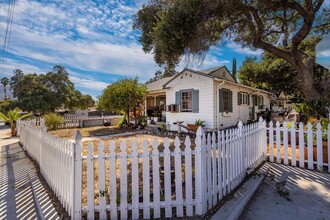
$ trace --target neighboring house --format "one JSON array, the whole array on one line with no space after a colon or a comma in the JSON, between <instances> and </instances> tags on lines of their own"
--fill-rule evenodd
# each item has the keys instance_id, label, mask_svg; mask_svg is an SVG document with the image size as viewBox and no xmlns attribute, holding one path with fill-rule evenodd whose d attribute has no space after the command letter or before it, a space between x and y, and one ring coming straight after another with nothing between
<instances>
[{"instance_id":1,"label":"neighboring house","mask_svg":"<svg viewBox=\"0 0 330 220\"><path fill-rule=\"evenodd\" d=\"M200 119L205 121L205 128L210 129L221 129L236 125L240 119L244 124L249 120L257 120L257 113L265 110L270 107L270 101L271 93L263 90L257 89L237 83L225 66L199 71L189 69L185 69L173 77L163 79L146 85L149 92L147 96L146 108L148 109L151 103L157 108L159 102L166 105L166 117L166 122L169 126L171 130L177 130L178 126L172 123L183 120L183 124L194 124L196 119ZM157 101L165 99L165 102ZM151 97L155 98L152 103Z\"/></svg>"}]
</instances>

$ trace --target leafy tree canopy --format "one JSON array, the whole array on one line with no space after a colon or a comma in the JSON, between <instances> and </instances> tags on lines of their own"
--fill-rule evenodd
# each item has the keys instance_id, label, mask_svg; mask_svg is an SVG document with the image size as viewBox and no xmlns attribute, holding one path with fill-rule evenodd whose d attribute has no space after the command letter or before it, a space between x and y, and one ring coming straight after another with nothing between
<instances>
[{"instance_id":1,"label":"leafy tree canopy","mask_svg":"<svg viewBox=\"0 0 330 220\"><path fill-rule=\"evenodd\" d=\"M7 85L9 85L9 78L5 77L3 77L3 79L2 77L0 81L1 83L4 87Z\"/></svg>"},{"instance_id":2,"label":"leafy tree canopy","mask_svg":"<svg viewBox=\"0 0 330 220\"><path fill-rule=\"evenodd\" d=\"M14 76L11 78L10 83L14 91L14 95L18 100L17 104L23 111L33 111L42 113L54 111L56 109L63 107L68 107L72 109L81 108L79 107L86 108L94 104L93 99L89 96L82 95L81 93L74 89L74 84L70 81L68 73L64 67L58 65L53 67L53 70L45 74L29 74L25 75L20 69L14 70Z\"/></svg>"},{"instance_id":3,"label":"leafy tree canopy","mask_svg":"<svg viewBox=\"0 0 330 220\"><path fill-rule=\"evenodd\" d=\"M283 91L292 97L292 101L297 102L307 101L304 95L299 88L298 81L299 81L297 71L287 62L285 60L274 55L266 52L264 52L260 60L255 57L247 57L243 63L239 71L239 79L241 83L257 88L268 90L273 92L278 95ZM314 80L315 86L317 87L321 86L324 82L330 75L330 71L314 62L313 64ZM319 41L315 38L310 38L306 40L304 45L306 53L313 55L316 42Z\"/></svg>"},{"instance_id":4,"label":"leafy tree canopy","mask_svg":"<svg viewBox=\"0 0 330 220\"><path fill-rule=\"evenodd\" d=\"M298 77L297 85L307 98L318 100L327 95L330 89L330 76L320 86L316 88L312 62L309 54L301 48L308 36L322 36L330 31L330 7L320 9L325 0L306 0L284 1L262 0L152 0L138 11L135 18L134 28L142 31L140 39L144 52L153 52L155 61L161 65L177 65L182 56L186 54L203 57L212 45L216 45L223 41L230 40L253 49L259 48L285 60L295 70Z\"/></svg>"},{"instance_id":5,"label":"leafy tree canopy","mask_svg":"<svg viewBox=\"0 0 330 220\"><path fill-rule=\"evenodd\" d=\"M130 112L135 113L136 108L138 107L138 103L141 102L146 94L146 86L138 82L137 78L133 79L122 79L115 82L107 86L107 88L103 90L102 94L99 98L99 105L98 107L104 110L115 111L124 111L126 114L128 123L130 122L129 117L130 119Z\"/></svg>"}]
</instances>

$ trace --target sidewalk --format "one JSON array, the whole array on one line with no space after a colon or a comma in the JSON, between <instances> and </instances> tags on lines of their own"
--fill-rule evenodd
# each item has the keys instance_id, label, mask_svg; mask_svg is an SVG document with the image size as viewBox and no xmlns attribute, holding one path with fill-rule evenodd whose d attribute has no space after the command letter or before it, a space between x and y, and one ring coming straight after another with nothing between
<instances>
[{"instance_id":1,"label":"sidewalk","mask_svg":"<svg viewBox=\"0 0 330 220\"><path fill-rule=\"evenodd\" d=\"M272 182L270 178L266 177L256 192L239 218L244 220L261 219L290 219L329 219L330 213L330 173L322 173L315 171L273 163L266 162L264 166L261 167L261 172L265 172L273 174L275 178ZM283 181L284 185L284 191L286 191L290 194L286 198L280 196L274 183Z\"/></svg>"},{"instance_id":2,"label":"sidewalk","mask_svg":"<svg viewBox=\"0 0 330 220\"><path fill-rule=\"evenodd\" d=\"M59 219L56 211L48 195L38 179L36 170L30 159L26 157L25 153L19 143L19 138L10 138L10 131L9 127L2 124L0 124L0 219Z\"/></svg>"}]
</instances>

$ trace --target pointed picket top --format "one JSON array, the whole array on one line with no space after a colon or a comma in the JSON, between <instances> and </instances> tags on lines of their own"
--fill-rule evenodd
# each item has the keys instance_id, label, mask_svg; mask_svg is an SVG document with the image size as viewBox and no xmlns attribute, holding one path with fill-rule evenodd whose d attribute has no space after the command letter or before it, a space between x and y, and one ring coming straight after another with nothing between
<instances>
[{"instance_id":1,"label":"pointed picket top","mask_svg":"<svg viewBox=\"0 0 330 220\"><path fill-rule=\"evenodd\" d=\"M115 141L113 140L110 141L109 150L109 154L114 157L115 155Z\"/></svg>"},{"instance_id":2,"label":"pointed picket top","mask_svg":"<svg viewBox=\"0 0 330 220\"><path fill-rule=\"evenodd\" d=\"M80 131L78 130L77 130L74 136L75 143L80 143L82 139L82 136Z\"/></svg>"},{"instance_id":3,"label":"pointed picket top","mask_svg":"<svg viewBox=\"0 0 330 220\"><path fill-rule=\"evenodd\" d=\"M216 142L216 136L215 132L212 132L212 143L215 144Z\"/></svg>"},{"instance_id":4,"label":"pointed picket top","mask_svg":"<svg viewBox=\"0 0 330 220\"><path fill-rule=\"evenodd\" d=\"M316 127L318 131L322 130L322 127L319 121L316 126Z\"/></svg>"},{"instance_id":5,"label":"pointed picket top","mask_svg":"<svg viewBox=\"0 0 330 220\"><path fill-rule=\"evenodd\" d=\"M164 143L164 152L167 151L169 151L169 147L170 145L168 137L166 137Z\"/></svg>"},{"instance_id":6,"label":"pointed picket top","mask_svg":"<svg viewBox=\"0 0 330 220\"><path fill-rule=\"evenodd\" d=\"M143 142L143 151L145 152L149 152L149 143L147 139L146 138Z\"/></svg>"},{"instance_id":7,"label":"pointed picket top","mask_svg":"<svg viewBox=\"0 0 330 220\"><path fill-rule=\"evenodd\" d=\"M243 126L243 125L242 121L239 121L238 124L238 128L242 128Z\"/></svg>"},{"instance_id":8,"label":"pointed picket top","mask_svg":"<svg viewBox=\"0 0 330 220\"><path fill-rule=\"evenodd\" d=\"M283 128L287 128L287 123L288 122L284 121L283 126Z\"/></svg>"},{"instance_id":9,"label":"pointed picket top","mask_svg":"<svg viewBox=\"0 0 330 220\"><path fill-rule=\"evenodd\" d=\"M137 156L138 154L138 147L137 142L138 141L134 140L132 142L132 155Z\"/></svg>"},{"instance_id":10,"label":"pointed picket top","mask_svg":"<svg viewBox=\"0 0 330 220\"><path fill-rule=\"evenodd\" d=\"M269 127L273 127L274 123L273 125L273 121L270 121L269 123Z\"/></svg>"},{"instance_id":11,"label":"pointed picket top","mask_svg":"<svg viewBox=\"0 0 330 220\"><path fill-rule=\"evenodd\" d=\"M90 143L88 145L88 155L92 155L93 153L93 145L94 144Z\"/></svg>"},{"instance_id":12,"label":"pointed picket top","mask_svg":"<svg viewBox=\"0 0 330 220\"><path fill-rule=\"evenodd\" d=\"M302 129L303 129L304 126L302 122L299 123L299 128Z\"/></svg>"},{"instance_id":13,"label":"pointed picket top","mask_svg":"<svg viewBox=\"0 0 330 220\"><path fill-rule=\"evenodd\" d=\"M100 141L98 145L98 155L100 156L104 154L103 151L104 153L104 142L102 141Z\"/></svg>"},{"instance_id":14,"label":"pointed picket top","mask_svg":"<svg viewBox=\"0 0 330 220\"><path fill-rule=\"evenodd\" d=\"M123 139L120 143L120 147L121 153L119 154L125 154L126 152L126 141L124 140Z\"/></svg>"},{"instance_id":15,"label":"pointed picket top","mask_svg":"<svg viewBox=\"0 0 330 220\"><path fill-rule=\"evenodd\" d=\"M186 148L187 151L188 149L191 150L190 145L191 147L191 141L189 137L190 136L186 136L184 144Z\"/></svg>"},{"instance_id":16,"label":"pointed picket top","mask_svg":"<svg viewBox=\"0 0 330 220\"><path fill-rule=\"evenodd\" d=\"M158 148L159 144L157 138L154 138L153 141L152 147L153 145L153 151L152 149L153 153L153 154L157 154L158 152Z\"/></svg>"},{"instance_id":17,"label":"pointed picket top","mask_svg":"<svg viewBox=\"0 0 330 220\"><path fill-rule=\"evenodd\" d=\"M175 150L180 149L181 142L180 141L178 136L176 136L174 142Z\"/></svg>"},{"instance_id":18,"label":"pointed picket top","mask_svg":"<svg viewBox=\"0 0 330 220\"><path fill-rule=\"evenodd\" d=\"M211 147L211 135L209 132L207 135L207 146L210 147Z\"/></svg>"},{"instance_id":19,"label":"pointed picket top","mask_svg":"<svg viewBox=\"0 0 330 220\"><path fill-rule=\"evenodd\" d=\"M276 127L280 127L280 122L278 120L276 123Z\"/></svg>"},{"instance_id":20,"label":"pointed picket top","mask_svg":"<svg viewBox=\"0 0 330 220\"><path fill-rule=\"evenodd\" d=\"M203 135L203 129L200 125L197 130L196 135L201 136Z\"/></svg>"},{"instance_id":21,"label":"pointed picket top","mask_svg":"<svg viewBox=\"0 0 330 220\"><path fill-rule=\"evenodd\" d=\"M311 130L313 126L312 125L309 121L309 123L307 125L308 130Z\"/></svg>"}]
</instances>

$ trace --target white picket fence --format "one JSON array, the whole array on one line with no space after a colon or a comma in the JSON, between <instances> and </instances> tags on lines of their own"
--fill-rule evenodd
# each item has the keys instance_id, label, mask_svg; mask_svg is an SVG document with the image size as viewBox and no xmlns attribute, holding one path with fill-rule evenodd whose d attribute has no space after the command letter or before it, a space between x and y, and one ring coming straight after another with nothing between
<instances>
[{"instance_id":1,"label":"white picket fence","mask_svg":"<svg viewBox=\"0 0 330 220\"><path fill-rule=\"evenodd\" d=\"M88 143L87 156L82 154L83 148L78 137L75 143L52 136L41 129L35 128L28 123L22 121L17 124L20 128L20 141L32 157L39 163L42 174L72 218L81 219L82 215L87 215L87 219L94 219L96 211L101 219L105 219L108 211L111 219L125 219L129 217L133 219L167 218L188 216L203 215L241 182L248 171L252 170L266 158L266 132L265 123L261 122L244 127L241 122L238 128L205 135L203 129L199 129L193 145L189 137L185 138L183 146L178 137L174 140L174 146L170 146L170 142L167 138L164 143L164 150L158 151L159 143L156 138L150 146L146 139L141 147L134 141L129 148L123 140L120 145L120 153L116 153L116 145L112 140L109 146L104 146L103 142L98 143L98 156L93 153L95 149L92 143ZM83 181L88 183L86 189L82 187ZM94 173L94 166L98 166L97 173ZM104 153L105 147L109 149L108 154ZM83 203L83 194L87 202ZM96 180L98 184L94 186Z\"/></svg>"},{"instance_id":2,"label":"white picket fence","mask_svg":"<svg viewBox=\"0 0 330 220\"><path fill-rule=\"evenodd\" d=\"M32 123L35 121L17 121L18 134L20 137L20 142L24 147L28 153L39 165L41 173L61 203L68 213L73 213L73 191L75 182L74 181L74 142L59 138L47 133L44 125L37 127L38 123Z\"/></svg>"},{"instance_id":3,"label":"white picket fence","mask_svg":"<svg viewBox=\"0 0 330 220\"><path fill-rule=\"evenodd\" d=\"M103 117L97 116L82 116L70 115L66 115L65 117L64 115L64 120L61 126L61 128L75 128L80 127L81 120L88 119L97 119L110 120L111 117L114 117L112 116L101 116Z\"/></svg>"},{"instance_id":4,"label":"white picket fence","mask_svg":"<svg viewBox=\"0 0 330 220\"><path fill-rule=\"evenodd\" d=\"M302 123L296 129L293 123L289 129L288 125L285 121L282 127L280 127L280 123L277 122L274 129L274 125L271 121L267 130L269 134L267 143L269 147L268 153L269 161L294 166L300 165L298 167L304 168L313 169L315 165L318 170L323 171L325 165L330 173L330 123L327 127L327 131L322 131L322 127L320 123L317 124L316 131L313 131L313 127L311 123L308 123L306 132ZM322 140L322 135L327 134L327 140Z\"/></svg>"}]
</instances>

